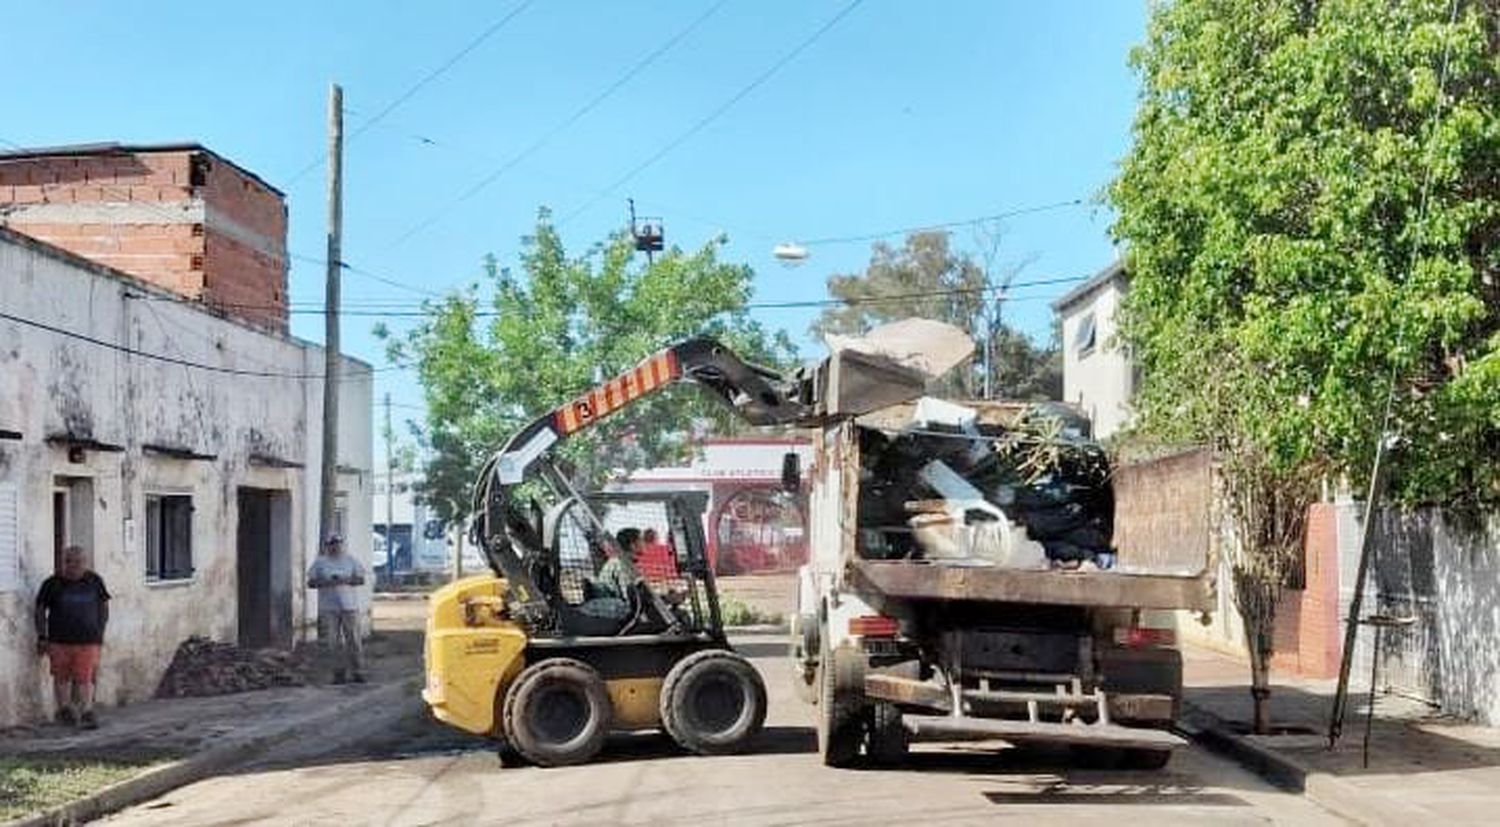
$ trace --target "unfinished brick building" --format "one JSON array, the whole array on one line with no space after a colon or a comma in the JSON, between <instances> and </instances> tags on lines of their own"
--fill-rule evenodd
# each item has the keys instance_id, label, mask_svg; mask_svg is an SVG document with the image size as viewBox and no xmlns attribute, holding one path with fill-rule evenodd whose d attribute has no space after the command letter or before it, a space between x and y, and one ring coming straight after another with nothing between
<instances>
[{"instance_id":1,"label":"unfinished brick building","mask_svg":"<svg viewBox=\"0 0 1500 827\"><path fill-rule=\"evenodd\" d=\"M197 143L158 145L92 144L0 153L0 225L117 269L247 322L284 334L287 328L287 211L281 191Z\"/></svg>"}]
</instances>

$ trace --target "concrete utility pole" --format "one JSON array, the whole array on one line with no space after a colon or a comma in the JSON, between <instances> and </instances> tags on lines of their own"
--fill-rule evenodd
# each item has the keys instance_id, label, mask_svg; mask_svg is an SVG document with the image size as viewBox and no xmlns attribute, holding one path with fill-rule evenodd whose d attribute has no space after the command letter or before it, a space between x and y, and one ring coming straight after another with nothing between
<instances>
[{"instance_id":1,"label":"concrete utility pole","mask_svg":"<svg viewBox=\"0 0 1500 827\"><path fill-rule=\"evenodd\" d=\"M319 545L335 531L335 508L337 483L340 333L339 314L340 302L342 199L342 89L336 84L331 84L328 107L328 167L325 329L325 356L319 520Z\"/></svg>"},{"instance_id":2,"label":"concrete utility pole","mask_svg":"<svg viewBox=\"0 0 1500 827\"><path fill-rule=\"evenodd\" d=\"M387 548L387 572L388 576L394 569L393 514L393 499L395 483L392 450L391 402L390 393L386 392L384 396L384 431L386 454L386 506L385 533ZM416 528L414 520L412 541L414 545L416 540L415 534Z\"/></svg>"},{"instance_id":3,"label":"concrete utility pole","mask_svg":"<svg viewBox=\"0 0 1500 827\"><path fill-rule=\"evenodd\" d=\"M465 547L465 526L461 520L456 532L455 580L464 578L464 564L463 559Z\"/></svg>"}]
</instances>

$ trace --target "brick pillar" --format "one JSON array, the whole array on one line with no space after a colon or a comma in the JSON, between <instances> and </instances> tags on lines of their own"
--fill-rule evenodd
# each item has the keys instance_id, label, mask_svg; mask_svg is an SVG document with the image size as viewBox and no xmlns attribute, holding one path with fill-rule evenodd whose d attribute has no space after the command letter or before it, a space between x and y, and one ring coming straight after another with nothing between
<instances>
[{"instance_id":1,"label":"brick pillar","mask_svg":"<svg viewBox=\"0 0 1500 827\"><path fill-rule=\"evenodd\" d=\"M1277 649L1272 665L1273 671L1287 672L1310 678L1332 678L1337 676L1340 663L1339 570L1336 513L1336 506L1320 502L1309 509L1305 542L1305 589L1287 590L1278 609L1275 640Z\"/></svg>"}]
</instances>

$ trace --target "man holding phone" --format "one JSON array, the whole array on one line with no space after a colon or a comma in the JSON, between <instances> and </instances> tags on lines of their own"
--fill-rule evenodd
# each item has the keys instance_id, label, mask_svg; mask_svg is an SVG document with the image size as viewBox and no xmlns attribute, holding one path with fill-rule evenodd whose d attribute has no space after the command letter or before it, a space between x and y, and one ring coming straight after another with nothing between
<instances>
[{"instance_id":1,"label":"man holding phone","mask_svg":"<svg viewBox=\"0 0 1500 827\"><path fill-rule=\"evenodd\" d=\"M357 588L365 583L365 572L359 562L345 553L342 537L336 534L329 537L308 572L308 586L318 590L318 635L333 663L333 683L341 684L351 680L356 683L364 683L362 642L359 631Z\"/></svg>"}]
</instances>

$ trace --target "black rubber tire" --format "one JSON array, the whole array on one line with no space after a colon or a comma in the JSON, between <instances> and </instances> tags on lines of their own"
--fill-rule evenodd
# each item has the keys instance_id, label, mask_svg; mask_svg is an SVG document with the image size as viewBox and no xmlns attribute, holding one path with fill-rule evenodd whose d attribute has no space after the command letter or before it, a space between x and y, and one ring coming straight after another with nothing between
<instances>
[{"instance_id":1,"label":"black rubber tire","mask_svg":"<svg viewBox=\"0 0 1500 827\"><path fill-rule=\"evenodd\" d=\"M602 748L610 727L612 708L603 679L591 666L573 659L552 658L531 665L521 673L506 692L503 707L503 731L507 743L526 759L539 766L550 767L586 763L595 757Z\"/></svg>"},{"instance_id":2,"label":"black rubber tire","mask_svg":"<svg viewBox=\"0 0 1500 827\"><path fill-rule=\"evenodd\" d=\"M817 668L813 668L810 675L806 667L801 644L794 641L790 646L790 659L791 679L794 691L799 700L810 705L815 705L818 701L819 690Z\"/></svg>"},{"instance_id":3,"label":"black rubber tire","mask_svg":"<svg viewBox=\"0 0 1500 827\"><path fill-rule=\"evenodd\" d=\"M1078 745L1070 749L1071 763L1075 766L1086 769L1111 770L1135 770L1148 771L1159 770L1166 766L1172 755L1171 749L1091 747Z\"/></svg>"},{"instance_id":4,"label":"black rubber tire","mask_svg":"<svg viewBox=\"0 0 1500 827\"><path fill-rule=\"evenodd\" d=\"M1123 769L1152 771L1164 768L1169 763L1174 750L1166 749L1131 748L1121 750L1120 765Z\"/></svg>"},{"instance_id":5,"label":"black rubber tire","mask_svg":"<svg viewBox=\"0 0 1500 827\"><path fill-rule=\"evenodd\" d=\"M817 738L820 757L826 766L843 768L853 766L858 758L864 735L866 713L863 692L863 680L866 663L863 654L842 648L830 651L825 644L822 650L818 672L820 690Z\"/></svg>"},{"instance_id":6,"label":"black rubber tire","mask_svg":"<svg viewBox=\"0 0 1500 827\"><path fill-rule=\"evenodd\" d=\"M888 702L876 702L869 706L867 751L871 764L888 767L901 764L908 754L910 741L909 735L902 722L902 713L898 707Z\"/></svg>"},{"instance_id":7,"label":"black rubber tire","mask_svg":"<svg viewBox=\"0 0 1500 827\"><path fill-rule=\"evenodd\" d=\"M762 729L767 709L767 696L763 680L756 669L742 656L727 650L711 649L696 652L677 662L668 673L661 690L661 717L664 729L683 748L701 755L731 754L744 751Z\"/></svg>"}]
</instances>

